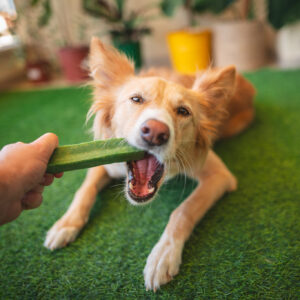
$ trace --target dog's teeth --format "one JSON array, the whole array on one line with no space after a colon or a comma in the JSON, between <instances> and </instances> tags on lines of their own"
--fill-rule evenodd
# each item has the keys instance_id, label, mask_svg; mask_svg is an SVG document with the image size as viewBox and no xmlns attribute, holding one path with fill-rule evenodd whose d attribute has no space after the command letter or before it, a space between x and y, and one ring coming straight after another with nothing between
<instances>
[{"instance_id":1,"label":"dog's teeth","mask_svg":"<svg viewBox=\"0 0 300 300\"><path fill-rule=\"evenodd\" d=\"M153 187L147 191L149 191L149 194L154 192L155 188Z\"/></svg>"},{"instance_id":2,"label":"dog's teeth","mask_svg":"<svg viewBox=\"0 0 300 300\"><path fill-rule=\"evenodd\" d=\"M132 189L133 189L133 186L132 182L129 182L129 188Z\"/></svg>"}]
</instances>

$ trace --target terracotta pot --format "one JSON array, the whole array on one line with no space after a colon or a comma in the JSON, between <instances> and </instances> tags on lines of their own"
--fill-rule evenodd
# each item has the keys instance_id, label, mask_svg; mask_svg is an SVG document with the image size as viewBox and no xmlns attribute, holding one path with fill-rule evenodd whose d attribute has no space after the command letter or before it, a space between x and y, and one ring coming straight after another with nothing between
<instances>
[{"instance_id":1,"label":"terracotta pot","mask_svg":"<svg viewBox=\"0 0 300 300\"><path fill-rule=\"evenodd\" d=\"M188 29L186 30L176 31L168 34L167 39L172 62L174 69L178 71L185 74L194 74L198 70L207 68L210 64L211 56L211 32L208 30L196 30Z\"/></svg>"},{"instance_id":2,"label":"terracotta pot","mask_svg":"<svg viewBox=\"0 0 300 300\"><path fill-rule=\"evenodd\" d=\"M266 64L266 48L263 24L257 21L241 20L243 21L231 21L219 23L214 26L213 43L213 47L214 65L218 67L226 66L232 64L236 65L237 69L241 71L248 70L253 70L263 66Z\"/></svg>"},{"instance_id":3,"label":"terracotta pot","mask_svg":"<svg viewBox=\"0 0 300 300\"><path fill-rule=\"evenodd\" d=\"M90 49L86 46L79 46L77 47L69 47L61 48L58 53L59 58L63 73L67 80L74 82L78 82L88 78L87 57Z\"/></svg>"}]
</instances>

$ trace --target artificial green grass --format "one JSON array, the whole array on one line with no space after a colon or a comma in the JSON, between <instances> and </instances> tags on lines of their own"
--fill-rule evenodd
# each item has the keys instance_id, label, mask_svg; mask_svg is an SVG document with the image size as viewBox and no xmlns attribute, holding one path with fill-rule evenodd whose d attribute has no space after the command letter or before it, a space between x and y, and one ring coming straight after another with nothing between
<instances>
[{"instance_id":1,"label":"artificial green grass","mask_svg":"<svg viewBox=\"0 0 300 300\"><path fill-rule=\"evenodd\" d=\"M158 198L147 207L133 207L125 199L122 193L122 181L115 182L99 194L89 222L76 241L62 250L51 252L42 246L46 232L68 207L85 174L84 170L65 173L64 177L45 190L43 204L39 209L24 212L19 219L0 228L0 299L200 299L299 299L299 284L300 146L300 71L277 71L263 70L246 75L257 87L256 108L256 119L251 128L236 138L218 143L215 148L220 155L239 180L239 188L236 192L226 196L215 205L195 229L183 252L183 261L179 275L156 293L145 291L142 271L147 257L165 227L170 213L191 191L195 185L192 181L179 177L164 185ZM85 114L88 109L89 89L69 88L56 90L4 93L0 94L0 146L20 140L28 143L47 131L53 131L59 136L61 144L79 143L91 139L84 124Z\"/></svg>"}]
</instances>

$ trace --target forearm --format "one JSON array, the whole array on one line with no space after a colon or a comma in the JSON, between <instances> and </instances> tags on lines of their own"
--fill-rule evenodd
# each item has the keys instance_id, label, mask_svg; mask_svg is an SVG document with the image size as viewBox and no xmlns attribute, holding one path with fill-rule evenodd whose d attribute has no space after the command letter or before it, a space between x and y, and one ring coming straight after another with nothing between
<instances>
[{"instance_id":1,"label":"forearm","mask_svg":"<svg viewBox=\"0 0 300 300\"><path fill-rule=\"evenodd\" d=\"M0 158L0 200L7 199L10 195L9 183L11 175L8 171L5 165L6 165L4 161L3 163ZM0 155L1 157L1 153L0 151Z\"/></svg>"},{"instance_id":2,"label":"forearm","mask_svg":"<svg viewBox=\"0 0 300 300\"><path fill-rule=\"evenodd\" d=\"M3 163L0 163L0 225L1 225L6 222L6 219L9 214L9 211L12 199L12 194L11 190L9 186L10 176L10 174L7 174L7 171Z\"/></svg>"},{"instance_id":3,"label":"forearm","mask_svg":"<svg viewBox=\"0 0 300 300\"><path fill-rule=\"evenodd\" d=\"M12 159L8 158L7 157L3 151L0 151L0 199L4 198L5 197L6 199L11 198L15 196L21 195L23 190L22 181L19 180L19 176L22 171L23 166L16 165Z\"/></svg>"},{"instance_id":4,"label":"forearm","mask_svg":"<svg viewBox=\"0 0 300 300\"><path fill-rule=\"evenodd\" d=\"M20 185L20 181L18 177L18 168L11 160L7 158L5 154L2 149L0 152L0 225L1 225L14 219L21 213L22 207L20 199L22 198L22 192L24 188Z\"/></svg>"}]
</instances>

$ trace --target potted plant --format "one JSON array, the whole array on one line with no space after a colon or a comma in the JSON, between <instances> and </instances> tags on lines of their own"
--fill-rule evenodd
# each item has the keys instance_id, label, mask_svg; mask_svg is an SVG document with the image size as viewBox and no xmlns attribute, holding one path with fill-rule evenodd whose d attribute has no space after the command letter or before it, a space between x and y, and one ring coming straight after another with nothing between
<instances>
[{"instance_id":1,"label":"potted plant","mask_svg":"<svg viewBox=\"0 0 300 300\"><path fill-rule=\"evenodd\" d=\"M207 68L211 63L211 31L208 29L199 29L195 27L196 23L196 15L208 11L215 13L219 13L224 10L227 6L233 2L233 0L186 0L180 0L176 1L172 0L163 0L161 3L162 12L167 16L172 16L179 6L183 6L186 10L188 14L190 26L189 28L169 33L167 37L172 63L175 69L181 73L192 74L196 72L197 70Z\"/></svg>"},{"instance_id":2,"label":"potted plant","mask_svg":"<svg viewBox=\"0 0 300 300\"><path fill-rule=\"evenodd\" d=\"M124 0L114 0L113 2L106 0L83 0L83 7L86 12L92 16L103 19L112 27L109 31L114 46L124 53L134 61L136 68L140 68L142 64L141 45L140 41L143 36L151 32L150 28L143 24L154 16L149 15L149 14L154 6L150 5L138 10L127 12L125 7L126 1Z\"/></svg>"},{"instance_id":3,"label":"potted plant","mask_svg":"<svg viewBox=\"0 0 300 300\"><path fill-rule=\"evenodd\" d=\"M221 67L230 64L234 64L240 71L256 69L265 65L267 61L266 50L266 43L264 25L262 21L256 18L256 8L251 0L241 0L239 9L232 9L233 17L229 20L222 20L216 23L214 27L213 52L215 65Z\"/></svg>"},{"instance_id":4,"label":"potted plant","mask_svg":"<svg viewBox=\"0 0 300 300\"><path fill-rule=\"evenodd\" d=\"M264 9L267 13L266 18L258 18L258 4L263 5L262 3L249 0L243 0L241 3L241 9L239 14L235 13L235 20L226 22L223 21L215 26L214 35L214 51L215 65L222 66L232 63L236 65L239 70L253 70L265 65L268 61L266 55L265 21L268 21L276 29L280 28L285 24L299 19L300 15L300 5L299 1L289 0L271 0L265 1Z\"/></svg>"},{"instance_id":5,"label":"potted plant","mask_svg":"<svg viewBox=\"0 0 300 300\"><path fill-rule=\"evenodd\" d=\"M87 59L89 49L87 45L82 45L74 36L73 32L74 23L72 17L73 17L72 4L71 2L68 3L64 0L57 1L45 0L31 0L30 4L32 8L37 7L40 9L41 13L38 20L38 26L41 28L49 24L50 19L54 17L57 28L60 34L60 40L59 42L60 46L58 52L58 56L63 73L67 80L73 82L78 82L88 78ZM79 26L84 28L84 24L75 24Z\"/></svg>"}]
</instances>

